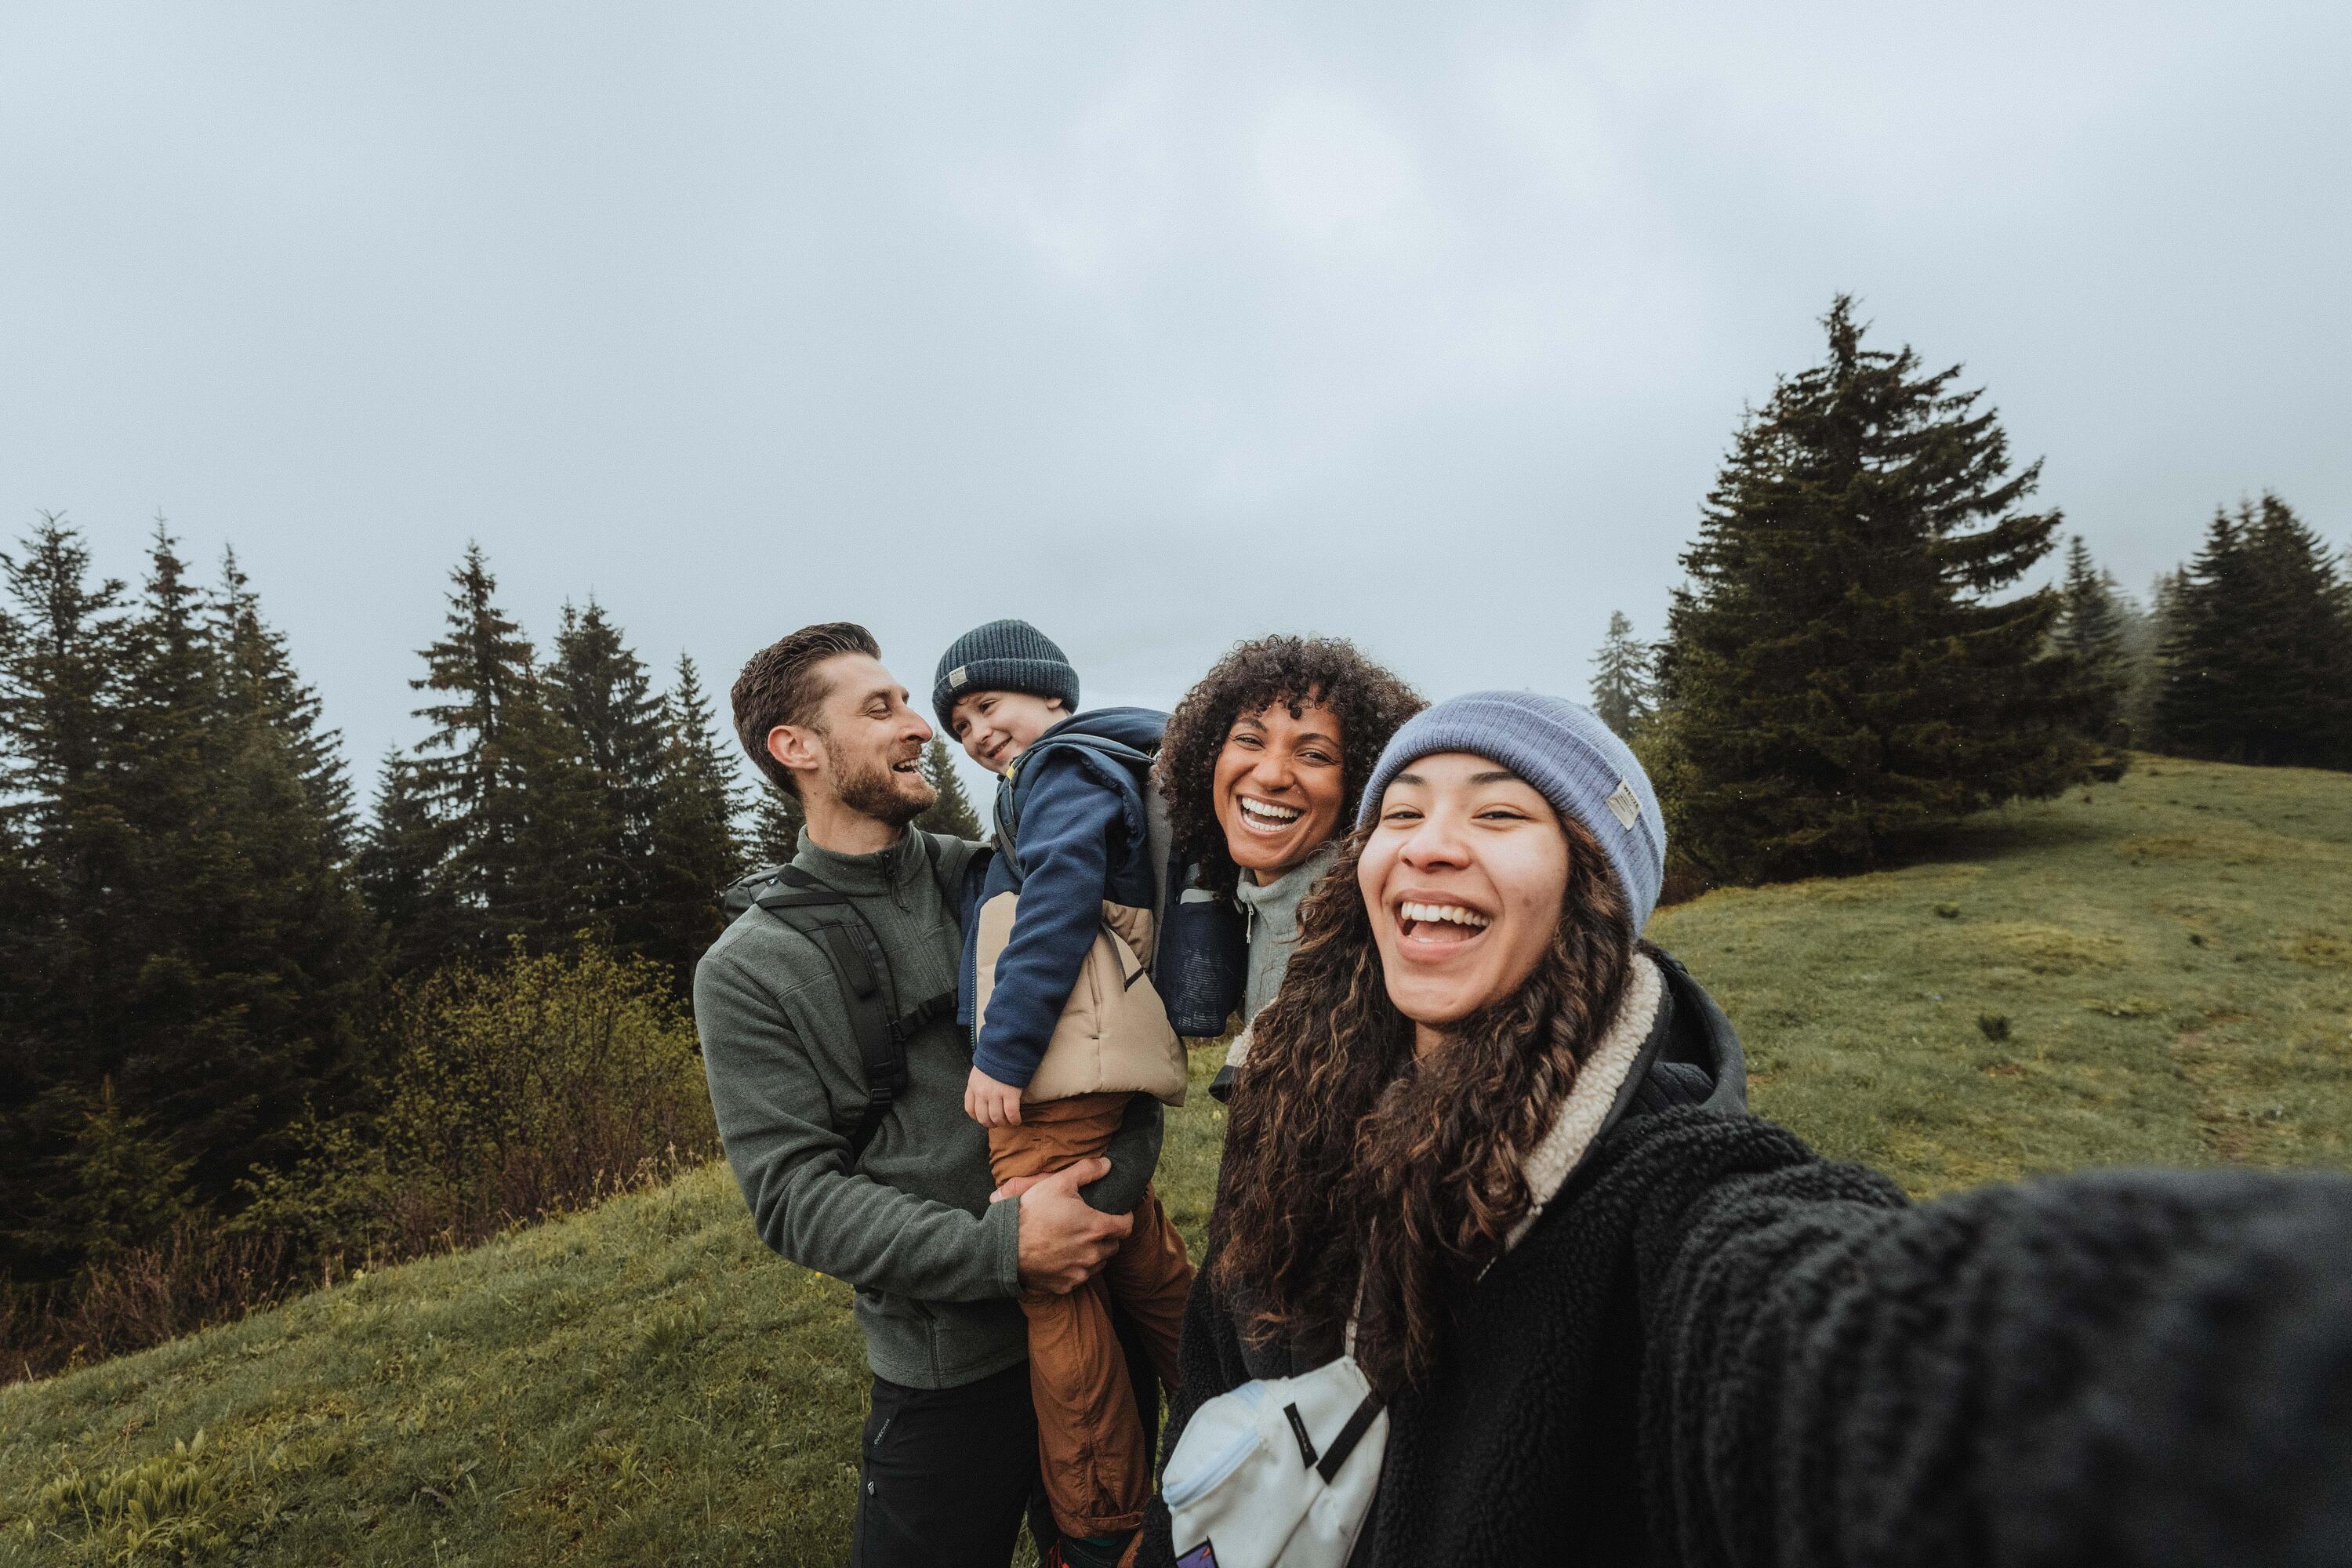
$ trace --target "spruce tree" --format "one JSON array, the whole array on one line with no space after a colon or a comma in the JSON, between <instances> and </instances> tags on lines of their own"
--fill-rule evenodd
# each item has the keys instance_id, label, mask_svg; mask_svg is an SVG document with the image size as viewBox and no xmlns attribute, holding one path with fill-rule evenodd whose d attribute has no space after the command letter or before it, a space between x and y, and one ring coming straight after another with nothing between
<instances>
[{"instance_id":1,"label":"spruce tree","mask_svg":"<svg viewBox=\"0 0 2352 1568\"><path fill-rule=\"evenodd\" d=\"M341 731L323 726L323 708L315 689L299 678L284 637L262 619L257 596L231 550L224 552L221 583L211 604L211 636L220 653L234 710L268 726L281 738L310 810L321 822L321 855L329 861L347 861L359 847L358 825L351 783L342 754Z\"/></svg>"},{"instance_id":2,"label":"spruce tree","mask_svg":"<svg viewBox=\"0 0 2352 1568\"><path fill-rule=\"evenodd\" d=\"M2059 516L2021 509L2038 483L2038 463L2011 473L2007 441L1993 413L1974 408L1980 393L1954 390L1958 366L1927 374L1914 352L1865 349L1850 298L1839 297L1826 319L1827 362L1780 383L1764 409L1747 419L1703 511L1700 538L1682 559L1691 581L1674 595L1662 668L1673 829L1708 863L1749 879L1864 868L1920 846L1964 814L2017 796L2048 796L2081 774L2085 750L2074 732L2072 665L2045 647L2059 600L2047 590L1996 598L2049 552Z\"/></svg>"},{"instance_id":3,"label":"spruce tree","mask_svg":"<svg viewBox=\"0 0 2352 1568\"><path fill-rule=\"evenodd\" d=\"M2179 582L2168 616L2163 650L2165 672L2157 704L2158 731L2167 750L2191 756L2275 765L2352 768L2352 611L2342 574L2316 535L2278 497L2265 492L2259 506L2242 502L2235 514L2217 510L2200 550Z\"/></svg>"},{"instance_id":4,"label":"spruce tree","mask_svg":"<svg viewBox=\"0 0 2352 1568\"><path fill-rule=\"evenodd\" d=\"M568 854L585 900L614 946L625 952L650 953L656 942L653 836L668 737L662 700L653 689L647 672L593 597L583 612L566 604L545 679L549 707L571 761L585 776L551 781L578 788L570 831L577 837ZM564 802L541 801L541 810Z\"/></svg>"},{"instance_id":5,"label":"spruce tree","mask_svg":"<svg viewBox=\"0 0 2352 1568\"><path fill-rule=\"evenodd\" d=\"M139 972L123 998L121 1051L105 1064L127 1106L191 1148L236 1150L254 1133L262 1051L225 969L234 971L244 957L221 939L250 889L222 812L220 668L201 625L202 600L159 519L139 611L130 624L121 745L121 803L130 837L127 878L113 894L121 902L121 939L140 959ZM229 1173L217 1165L208 1174L224 1189Z\"/></svg>"},{"instance_id":6,"label":"spruce tree","mask_svg":"<svg viewBox=\"0 0 2352 1568\"><path fill-rule=\"evenodd\" d=\"M1631 621L1621 612L1612 610L1603 642L1593 660L1596 669L1591 684L1592 707L1597 715L1622 738L1631 740L1640 731L1655 709L1655 694L1652 648L1633 637Z\"/></svg>"},{"instance_id":7,"label":"spruce tree","mask_svg":"<svg viewBox=\"0 0 2352 1568\"><path fill-rule=\"evenodd\" d=\"M797 853L798 840L806 820L800 802L762 776L758 788L751 827L752 858L761 865L782 865L790 862Z\"/></svg>"},{"instance_id":8,"label":"spruce tree","mask_svg":"<svg viewBox=\"0 0 2352 1568\"><path fill-rule=\"evenodd\" d=\"M83 1121L86 1090L125 1053L122 1003L140 963L122 931L123 902L110 893L130 884L132 838L121 802L121 736L130 641L121 580L91 581L89 554L79 534L58 515L46 515L13 554L0 552L10 607L0 607L0 814L8 909L0 925L10 984L0 989L8 1037L0 1076L9 1097L0 1104L0 1268L19 1278L59 1266L32 1233L42 1221L56 1162Z\"/></svg>"},{"instance_id":9,"label":"spruce tree","mask_svg":"<svg viewBox=\"0 0 2352 1568\"><path fill-rule=\"evenodd\" d=\"M727 758L714 733L714 713L691 658L681 654L674 684L663 705L664 746L652 819L646 956L669 966L682 995L690 995L693 968L723 925L717 900L742 869L743 849L734 826L741 807Z\"/></svg>"},{"instance_id":10,"label":"spruce tree","mask_svg":"<svg viewBox=\"0 0 2352 1568\"><path fill-rule=\"evenodd\" d=\"M2126 658L2126 616L2112 575L2096 568L2080 534L2070 541L2064 574L2060 590L2061 608L2053 632L2054 646L2074 662L2079 685L2081 732L2088 739L2107 743L2125 738L2116 734L2130 674Z\"/></svg>"},{"instance_id":11,"label":"spruce tree","mask_svg":"<svg viewBox=\"0 0 2352 1568\"><path fill-rule=\"evenodd\" d=\"M2150 584L2147 610L2135 617L2126 617L2126 641L2129 672L2122 715L2134 738L2134 745L2160 750L2165 744L2159 720L2159 705L2167 677L2166 649L2176 617L2179 596L2186 579L2185 568L2159 574Z\"/></svg>"},{"instance_id":12,"label":"spruce tree","mask_svg":"<svg viewBox=\"0 0 2352 1568\"><path fill-rule=\"evenodd\" d=\"M956 769L953 752L947 741L935 735L926 747L921 763L922 773L937 792L937 799L916 820L914 826L928 832L976 840L984 837L982 824Z\"/></svg>"},{"instance_id":13,"label":"spruce tree","mask_svg":"<svg viewBox=\"0 0 2352 1568\"><path fill-rule=\"evenodd\" d=\"M394 946L414 963L429 967L454 958L488 959L504 952L510 937L540 948L562 940L592 918L581 863L593 850L593 783L573 763L559 722L549 710L529 640L495 601L496 581L478 543L453 572L445 636L422 651L427 672L410 684L440 699L415 710L433 728L406 763L398 787L417 800L394 802L428 834L427 842L394 852L383 844L367 879L372 888L389 885L383 866L430 864L433 900L450 912L445 942L426 948L394 936Z\"/></svg>"},{"instance_id":14,"label":"spruce tree","mask_svg":"<svg viewBox=\"0 0 2352 1568\"><path fill-rule=\"evenodd\" d=\"M357 883L387 942L387 960L394 974L410 975L425 971L464 945L461 917L448 880L441 875L448 836L434 816L431 804L410 760L394 750L382 760L372 815L362 833L354 865Z\"/></svg>"}]
</instances>

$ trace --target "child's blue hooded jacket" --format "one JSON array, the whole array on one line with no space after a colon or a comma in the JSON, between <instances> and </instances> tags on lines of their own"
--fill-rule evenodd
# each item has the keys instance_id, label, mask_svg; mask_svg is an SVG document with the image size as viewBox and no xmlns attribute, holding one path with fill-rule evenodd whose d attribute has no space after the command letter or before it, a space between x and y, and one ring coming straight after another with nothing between
<instances>
[{"instance_id":1,"label":"child's blue hooded jacket","mask_svg":"<svg viewBox=\"0 0 2352 1568\"><path fill-rule=\"evenodd\" d=\"M977 901L981 907L1003 891L1020 895L1013 931L996 962L983 1037L975 1044L974 1063L987 1077L1013 1087L1026 1087L1035 1072L1103 922L1105 903L1151 910L1160 894L1148 837L1147 781L1139 765L1067 739L1082 733L1112 741L1146 758L1157 752L1167 715L1141 708L1112 708L1072 715L1044 733L999 782L997 815L1001 843ZM967 921L958 1017L968 1027L974 1020L980 921ZM1003 827L1017 818L1017 847L1003 843Z\"/></svg>"}]
</instances>

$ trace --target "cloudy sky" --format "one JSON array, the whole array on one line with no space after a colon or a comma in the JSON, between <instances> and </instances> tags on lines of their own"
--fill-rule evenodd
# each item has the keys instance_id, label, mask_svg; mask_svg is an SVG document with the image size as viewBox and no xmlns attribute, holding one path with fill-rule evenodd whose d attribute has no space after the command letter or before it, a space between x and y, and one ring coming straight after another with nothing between
<instances>
[{"instance_id":1,"label":"cloudy sky","mask_svg":"<svg viewBox=\"0 0 2352 1568\"><path fill-rule=\"evenodd\" d=\"M1879 341L1965 365L2092 550L2133 586L2185 555L2214 504L2272 487L2338 543L2352 533L2352 6L2280 5L118 5L79 0L0 11L0 523L61 510L125 576L157 510L207 563L232 542L369 780L383 749L417 737L407 686L467 541L488 550L508 605L543 639L563 601L595 595L658 665L689 650L721 690L751 648L811 619L863 619L919 690L945 641L981 618L1026 615L1070 650L1092 700L1168 703L1234 637L1276 627L1351 635L1435 695L1490 683L1579 692L1612 607L1654 636L1703 493L1743 410L1819 354L1818 318L1839 289L1859 294Z\"/></svg>"}]
</instances>

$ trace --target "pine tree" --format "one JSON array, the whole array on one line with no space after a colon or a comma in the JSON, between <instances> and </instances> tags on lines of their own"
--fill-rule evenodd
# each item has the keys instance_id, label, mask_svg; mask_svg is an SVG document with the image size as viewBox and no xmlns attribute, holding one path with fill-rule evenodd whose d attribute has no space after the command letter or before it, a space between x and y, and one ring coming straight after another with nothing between
<instances>
[{"instance_id":1,"label":"pine tree","mask_svg":"<svg viewBox=\"0 0 2352 1568\"><path fill-rule=\"evenodd\" d=\"M934 803L917 818L913 826L924 831L975 840L983 837L982 826L956 769L951 748L945 740L935 735L925 749L920 768L938 794Z\"/></svg>"},{"instance_id":2,"label":"pine tree","mask_svg":"<svg viewBox=\"0 0 2352 1568\"><path fill-rule=\"evenodd\" d=\"M1656 692L1651 647L1633 637L1631 621L1621 612L1612 610L1604 640L1593 661L1596 670L1591 685L1592 707L1600 718L1622 738L1632 740L1654 712Z\"/></svg>"},{"instance_id":3,"label":"pine tree","mask_svg":"<svg viewBox=\"0 0 2352 1568\"><path fill-rule=\"evenodd\" d=\"M2126 616L2113 576L2096 568L2080 534L2070 541L2063 580L2060 590L2061 609L2053 631L2053 642L2075 666L2081 699L2081 732L2088 739L2107 743L2116 740L2129 676L2126 642Z\"/></svg>"},{"instance_id":4,"label":"pine tree","mask_svg":"<svg viewBox=\"0 0 2352 1568\"><path fill-rule=\"evenodd\" d=\"M754 806L751 837L754 860L762 865L782 865L790 862L798 852L798 841L806 819L800 803L762 776Z\"/></svg>"},{"instance_id":5,"label":"pine tree","mask_svg":"<svg viewBox=\"0 0 2352 1568\"><path fill-rule=\"evenodd\" d=\"M2165 651L2176 616L2179 596L2186 579L2185 568L2160 574L2151 582L2147 610L2126 622L2129 676L2123 704L2123 717L2138 746L2159 750L2164 743L2158 712L2168 668Z\"/></svg>"},{"instance_id":6,"label":"pine tree","mask_svg":"<svg viewBox=\"0 0 2352 1568\"><path fill-rule=\"evenodd\" d=\"M261 1052L234 984L223 986L221 970L247 955L222 952L223 925L244 912L236 907L251 890L222 814L220 671L214 647L203 634L201 598L160 519L153 534L139 614L130 622L118 795L130 836L127 877L112 895L121 903L121 941L139 957L139 971L123 997L121 1052L105 1062L128 1106L192 1148L234 1152L254 1133ZM230 1155L208 1173L225 1189Z\"/></svg>"},{"instance_id":7,"label":"pine tree","mask_svg":"<svg viewBox=\"0 0 2352 1568\"><path fill-rule=\"evenodd\" d=\"M429 967L454 958L489 958L517 936L539 949L559 942L594 919L584 867L593 860L595 807L593 778L572 761L568 741L548 706L529 640L495 602L496 581L478 545L471 545L455 572L445 637L422 651L427 672L410 684L443 698L415 710L434 726L397 779L401 820L425 841L395 847L379 821L366 880L371 889L399 886L394 868L429 866L430 903L447 910L450 927L443 942L429 946L394 936L394 947L411 963Z\"/></svg>"},{"instance_id":8,"label":"pine tree","mask_svg":"<svg viewBox=\"0 0 2352 1568\"><path fill-rule=\"evenodd\" d=\"M592 598L583 613L566 604L546 679L549 707L571 761L585 777L553 781L579 788L572 830L579 840L564 857L572 862L585 901L614 946L626 952L650 952L656 942L654 819L660 799L668 735L662 699L655 693L646 671L600 605Z\"/></svg>"},{"instance_id":9,"label":"pine tree","mask_svg":"<svg viewBox=\"0 0 2352 1568\"><path fill-rule=\"evenodd\" d=\"M0 1015L9 1030L0 1076L9 1097L0 1103L0 1268L20 1278L55 1265L26 1234L42 1222L56 1158L79 1127L85 1104L82 1088L120 1060L125 1049L121 1005L140 967L121 930L122 902L109 893L129 884L132 837L120 798L124 679L130 658L123 583L110 578L91 582L89 552L59 515L46 515L13 554L0 553L0 570L14 608L0 609L0 826L8 907L0 925L9 984L0 987Z\"/></svg>"},{"instance_id":10,"label":"pine tree","mask_svg":"<svg viewBox=\"0 0 2352 1568\"><path fill-rule=\"evenodd\" d=\"M373 807L354 860L357 883L387 940L387 960L394 974L410 975L426 971L464 944L461 916L447 881L441 875L447 838L411 762L395 750L387 753L381 765Z\"/></svg>"},{"instance_id":11,"label":"pine tree","mask_svg":"<svg viewBox=\"0 0 2352 1568\"><path fill-rule=\"evenodd\" d=\"M734 827L741 807L726 757L713 733L713 710L691 658L681 654L674 684L663 705L665 742L652 820L650 866L653 871L646 955L671 967L681 994L690 994L694 965L722 928L718 896L741 872L744 851Z\"/></svg>"},{"instance_id":12,"label":"pine tree","mask_svg":"<svg viewBox=\"0 0 2352 1568\"><path fill-rule=\"evenodd\" d=\"M33 1253L103 1259L153 1242L197 1207L188 1179L192 1161L175 1156L170 1140L151 1125L149 1120L120 1104L112 1079L103 1077L89 1100L64 1152L54 1162L57 1177L36 1222L18 1233L19 1244Z\"/></svg>"},{"instance_id":13,"label":"pine tree","mask_svg":"<svg viewBox=\"0 0 2352 1568\"><path fill-rule=\"evenodd\" d=\"M1828 362L1781 383L1764 409L1746 421L1704 510L1700 538L1682 559L1691 582L1674 595L1662 667L1673 829L1707 862L1740 877L1770 877L1865 868L1916 846L1964 814L2016 796L2048 796L2081 774L2084 749L2073 732L2071 666L2044 647L2060 605L2049 590L1995 599L2050 551L2058 516L2020 510L2038 482L2038 463L2011 475L2006 438L1992 413L1974 410L1979 393L1954 391L1958 367L1925 374L1914 352L1865 350L1850 299L1839 297L1826 319Z\"/></svg>"},{"instance_id":14,"label":"pine tree","mask_svg":"<svg viewBox=\"0 0 2352 1568\"><path fill-rule=\"evenodd\" d=\"M2201 549L2177 584L2168 618L2163 652L2165 673L2157 704L2157 726L2165 749L2188 755L2267 764L2352 768L2352 604L2336 563L2313 531L2275 495L2265 493L2259 507L2242 502L2234 515L2217 510Z\"/></svg>"},{"instance_id":15,"label":"pine tree","mask_svg":"<svg viewBox=\"0 0 2352 1568\"><path fill-rule=\"evenodd\" d=\"M245 1160L277 1161L289 1129L310 1110L331 1116L365 1092L365 1028L381 981L382 945L351 865L355 829L339 731L321 728L320 700L295 669L284 637L263 619L258 601L229 557L209 633L215 674L209 773L214 783L210 826L234 858L206 923L210 963L225 1005L238 1009L251 1044L255 1126L241 1152ZM195 1170L241 1177L236 1162L215 1154Z\"/></svg>"},{"instance_id":16,"label":"pine tree","mask_svg":"<svg viewBox=\"0 0 2352 1568\"><path fill-rule=\"evenodd\" d=\"M358 846L358 826L352 786L342 756L341 731L323 726L323 707L315 690L296 674L284 636L263 622L257 596L231 550L224 552L221 584L210 605L210 637L221 652L232 708L266 724L282 739L309 805L322 824L321 855L336 863L349 859Z\"/></svg>"}]
</instances>

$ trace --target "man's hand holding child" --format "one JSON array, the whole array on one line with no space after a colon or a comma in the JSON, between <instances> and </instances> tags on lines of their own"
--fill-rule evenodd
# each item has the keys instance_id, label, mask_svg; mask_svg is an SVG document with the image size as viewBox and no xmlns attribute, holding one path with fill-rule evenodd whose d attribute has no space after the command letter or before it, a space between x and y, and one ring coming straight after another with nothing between
<instances>
[{"instance_id":1,"label":"man's hand holding child","mask_svg":"<svg viewBox=\"0 0 2352 1568\"><path fill-rule=\"evenodd\" d=\"M1021 1124L1022 1089L998 1082L975 1066L971 1070L967 1082L964 1107L970 1118L984 1127L994 1128Z\"/></svg>"}]
</instances>

